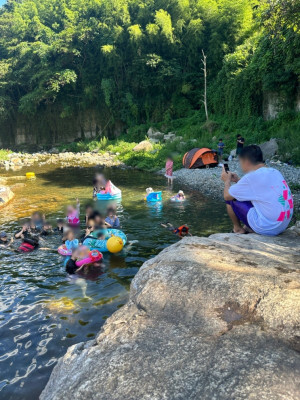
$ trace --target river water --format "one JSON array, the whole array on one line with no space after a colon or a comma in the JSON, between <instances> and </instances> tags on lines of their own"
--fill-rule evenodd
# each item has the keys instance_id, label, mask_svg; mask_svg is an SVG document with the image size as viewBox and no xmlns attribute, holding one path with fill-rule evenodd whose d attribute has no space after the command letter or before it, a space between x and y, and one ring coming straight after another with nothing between
<instances>
[{"instance_id":1,"label":"river water","mask_svg":"<svg viewBox=\"0 0 300 400\"><path fill-rule=\"evenodd\" d=\"M8 400L32 400L37 399L58 359L66 352L68 346L94 338L107 318L126 302L131 281L143 262L159 253L165 247L179 240L174 234L160 227L160 223L169 221L176 226L185 223L189 225L192 234L205 236L217 232L228 231L230 227L223 204L206 198L196 191L186 191L187 199L186 203L174 203L168 200L180 188L174 183L173 191L167 188L165 177L131 170L108 169L103 171L122 191L123 197L122 202L118 204L118 212L124 232L128 235L128 239L138 241L130 249L126 249L118 255L105 255L104 259L105 269L101 272L81 278L68 277L65 272L62 257L55 252L45 252L40 250L27 254L20 254L7 250L0 249L0 286L0 398ZM9 205L2 209L0 218L1 230L5 230L10 234L14 234L24 219L37 210L46 214L48 220L55 224L56 218L65 217L65 206L79 198L82 206L82 220L85 204L92 202L92 181L96 168L62 168L49 165L35 168L37 179L33 181L22 180L26 170L1 174L9 178L8 184L13 187L16 197ZM163 192L163 203L150 205L143 201L145 188L150 186ZM61 237L54 235L47 239L47 246L56 249L61 243ZM94 205L101 209L100 201Z\"/></svg>"}]
</instances>

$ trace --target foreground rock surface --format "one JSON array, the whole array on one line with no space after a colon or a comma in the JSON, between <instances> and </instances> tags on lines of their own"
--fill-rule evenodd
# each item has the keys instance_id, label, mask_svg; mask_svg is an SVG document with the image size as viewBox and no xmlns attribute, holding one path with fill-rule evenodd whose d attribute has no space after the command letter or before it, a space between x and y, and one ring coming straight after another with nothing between
<instances>
[{"instance_id":1,"label":"foreground rock surface","mask_svg":"<svg viewBox=\"0 0 300 400\"><path fill-rule=\"evenodd\" d=\"M218 399L296 400L300 394L300 356L299 352L300 282L300 241L296 233L290 231L279 237L273 238L250 235L219 234L206 238L187 238L169 247L144 264L132 282L129 302L107 321L96 340L70 347L66 355L60 360L40 398L44 400L77 399L125 400L142 399L161 400Z\"/></svg>"}]
</instances>

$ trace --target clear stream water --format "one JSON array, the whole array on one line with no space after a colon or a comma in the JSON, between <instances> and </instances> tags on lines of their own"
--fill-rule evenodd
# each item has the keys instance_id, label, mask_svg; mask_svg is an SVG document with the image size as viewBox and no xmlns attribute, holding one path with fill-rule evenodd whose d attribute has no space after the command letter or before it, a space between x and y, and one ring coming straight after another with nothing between
<instances>
[{"instance_id":1,"label":"clear stream water","mask_svg":"<svg viewBox=\"0 0 300 400\"><path fill-rule=\"evenodd\" d=\"M167 246L179 240L176 236L160 227L160 223L168 221L176 226L186 222L194 235L206 235L231 229L222 204L203 197L199 192L186 190L187 198L186 203L173 203L168 200L180 188L174 183L173 192L167 188L165 177L130 170L108 169L104 173L124 192L122 202L118 204L118 212L124 232L128 235L128 240L139 240L132 248L118 255L105 255L104 260L105 267L104 272L78 279L68 277L65 272L62 259L56 252L46 252L39 250L29 254L18 254L8 250L0 249L0 389L0 398L7 400L32 400L37 399L58 359L66 352L68 346L94 338L107 318L126 302L131 281L144 261L154 256ZM1 174L11 179L7 182L13 187L16 197L10 204L1 210L0 221L1 229L13 234L22 223L22 219L30 216L33 211L38 210L44 212L49 220L55 225L56 218L65 217L65 206L77 197L81 200L83 220L85 204L92 202L92 189L91 184L96 168L62 168L49 166L34 168L38 179L34 181L18 180L15 176L24 176L26 170ZM163 203L150 205L143 201L144 189L150 186L163 192ZM57 248L61 244L59 236L54 235L47 239L49 247ZM100 201L95 205L101 209Z\"/></svg>"}]
</instances>

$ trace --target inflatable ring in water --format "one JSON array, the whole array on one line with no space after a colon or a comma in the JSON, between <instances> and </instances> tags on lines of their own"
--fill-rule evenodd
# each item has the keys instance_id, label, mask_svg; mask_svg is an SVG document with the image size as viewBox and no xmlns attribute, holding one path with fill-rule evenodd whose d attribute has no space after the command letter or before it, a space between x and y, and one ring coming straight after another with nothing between
<instances>
[{"instance_id":1,"label":"inflatable ring in water","mask_svg":"<svg viewBox=\"0 0 300 400\"><path fill-rule=\"evenodd\" d=\"M58 252L59 254L63 256L71 256L72 254L72 250L67 248L66 245L61 245L60 247L59 245Z\"/></svg>"},{"instance_id":2,"label":"inflatable ring in water","mask_svg":"<svg viewBox=\"0 0 300 400\"><path fill-rule=\"evenodd\" d=\"M183 198L181 199L176 196L172 196L170 200L173 202L184 202L185 200L185 198Z\"/></svg>"},{"instance_id":3,"label":"inflatable ring in water","mask_svg":"<svg viewBox=\"0 0 300 400\"><path fill-rule=\"evenodd\" d=\"M119 193L118 193L114 195L112 195L108 193L105 194L97 193L97 200L106 201L113 200L117 200L122 198L122 196L121 192Z\"/></svg>"},{"instance_id":4,"label":"inflatable ring in water","mask_svg":"<svg viewBox=\"0 0 300 400\"><path fill-rule=\"evenodd\" d=\"M162 201L162 192L160 191L156 191L158 192L152 192L147 195L149 196L146 196L146 201L149 202L158 202Z\"/></svg>"},{"instance_id":5,"label":"inflatable ring in water","mask_svg":"<svg viewBox=\"0 0 300 400\"><path fill-rule=\"evenodd\" d=\"M81 260L76 261L76 266L79 267L83 266L84 265L88 265L93 264L99 261L103 258L103 256L100 251L96 250L91 250L88 257Z\"/></svg>"},{"instance_id":6,"label":"inflatable ring in water","mask_svg":"<svg viewBox=\"0 0 300 400\"><path fill-rule=\"evenodd\" d=\"M86 238L83 243L85 246L89 246L90 248L95 249L101 252L108 252L107 243L108 239L112 237L112 236L116 236L122 239L123 243L123 245L125 245L127 241L127 237L123 231L116 229L101 229L103 230L98 230L89 235L90 236ZM105 235L105 239L100 239L96 238L101 234Z\"/></svg>"}]
</instances>

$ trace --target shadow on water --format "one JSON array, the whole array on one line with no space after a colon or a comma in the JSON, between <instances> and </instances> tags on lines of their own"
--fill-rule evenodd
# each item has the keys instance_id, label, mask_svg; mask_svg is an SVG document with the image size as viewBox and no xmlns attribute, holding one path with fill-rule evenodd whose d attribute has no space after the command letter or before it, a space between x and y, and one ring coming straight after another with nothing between
<instances>
[{"instance_id":1,"label":"shadow on water","mask_svg":"<svg viewBox=\"0 0 300 400\"><path fill-rule=\"evenodd\" d=\"M160 222L172 222L175 226L184 223L188 224L193 234L205 236L215 232L228 231L230 226L222 203L211 201L195 191L187 192L187 201L182 204L173 203L168 199L180 188L175 182L173 191L167 188L165 179L160 176L130 170L110 169L101 169L122 191L122 201L116 204L123 229L129 240L139 241L117 255L104 255L105 268L101 271L94 271L89 275L72 278L66 276L62 258L55 252L44 252L39 250L30 254L19 254L6 250L0 250L0 328L0 397L9 400L19 400L36 399L45 385L53 367L70 345L93 338L97 333L107 318L127 301L130 282L143 262L154 256L165 247L177 241L177 237L160 226ZM24 181L14 189L16 196L0 216L1 229L13 234L17 229L23 218L38 210L46 213L48 219L55 225L56 218L64 217L64 207L78 197L82 205L82 220L84 211L84 205L92 202L92 179L97 168L69 168L61 169L50 165L35 168L37 179L33 181ZM143 200L145 189L150 186L163 192L163 202L158 204L149 204ZM56 249L61 243L59 236L52 236L47 241L47 246ZM9 184L19 182L14 173L8 172ZM103 211L107 205L100 202L94 202L96 207ZM16 173L21 177L26 171Z\"/></svg>"}]
</instances>

